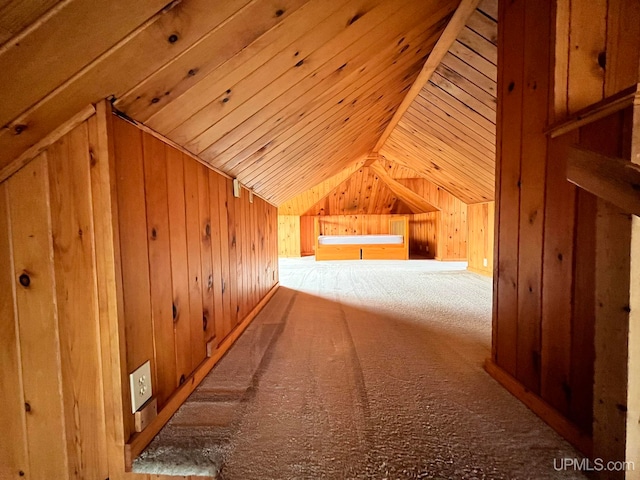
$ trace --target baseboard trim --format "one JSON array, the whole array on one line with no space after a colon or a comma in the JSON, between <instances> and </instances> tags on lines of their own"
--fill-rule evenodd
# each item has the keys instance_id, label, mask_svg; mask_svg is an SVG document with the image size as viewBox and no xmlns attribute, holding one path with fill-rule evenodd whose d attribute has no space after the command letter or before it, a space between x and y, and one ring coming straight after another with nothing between
<instances>
[{"instance_id":1,"label":"baseboard trim","mask_svg":"<svg viewBox=\"0 0 640 480\"><path fill-rule=\"evenodd\" d=\"M164 426L215 365L220 360L277 291L280 283L276 283L272 288L232 332L225 338L214 352L211 357L205 359L200 365L172 395L157 416L142 432L133 434L125 446L125 468L127 472L131 472L132 464L135 458L137 458Z\"/></svg>"},{"instance_id":2,"label":"baseboard trim","mask_svg":"<svg viewBox=\"0 0 640 480\"><path fill-rule=\"evenodd\" d=\"M486 372L550 426L560 435L585 455L591 458L593 444L591 436L583 432L545 401L537 395L530 391L512 376L494 363L492 359L486 359L484 365Z\"/></svg>"},{"instance_id":3,"label":"baseboard trim","mask_svg":"<svg viewBox=\"0 0 640 480\"><path fill-rule=\"evenodd\" d=\"M470 272L489 277L493 277L493 271L491 270L485 270L468 266L467 269Z\"/></svg>"}]
</instances>

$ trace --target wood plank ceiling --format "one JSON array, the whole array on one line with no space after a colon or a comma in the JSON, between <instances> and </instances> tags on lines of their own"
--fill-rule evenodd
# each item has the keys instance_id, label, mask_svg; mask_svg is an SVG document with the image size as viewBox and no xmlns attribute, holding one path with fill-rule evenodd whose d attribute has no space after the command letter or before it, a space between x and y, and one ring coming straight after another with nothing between
<instances>
[{"instance_id":1,"label":"wood plank ceiling","mask_svg":"<svg viewBox=\"0 0 640 480\"><path fill-rule=\"evenodd\" d=\"M370 153L457 6L458 0L229 0L213 4L207 0L158 1L94 0L36 1L0 0L0 84L0 169L87 105L109 96L117 109L164 135L216 167L237 178L276 205L317 184ZM400 157L393 146L409 143L405 137L394 136L388 151L390 158ZM397 158L409 165L406 157Z\"/></svg>"},{"instance_id":2,"label":"wood plank ceiling","mask_svg":"<svg viewBox=\"0 0 640 480\"><path fill-rule=\"evenodd\" d=\"M484 0L480 3L430 79L407 110L378 153L387 158L411 167L430 180L454 195L465 203L476 203L494 200L497 57L497 1Z\"/></svg>"},{"instance_id":3,"label":"wood plank ceiling","mask_svg":"<svg viewBox=\"0 0 640 480\"><path fill-rule=\"evenodd\" d=\"M432 212L438 209L406 186L404 180L409 179L424 179L418 172L394 162L380 158L373 161L359 162L313 188L302 193L280 205L278 211L280 215L342 215L365 214L403 214Z\"/></svg>"}]
</instances>

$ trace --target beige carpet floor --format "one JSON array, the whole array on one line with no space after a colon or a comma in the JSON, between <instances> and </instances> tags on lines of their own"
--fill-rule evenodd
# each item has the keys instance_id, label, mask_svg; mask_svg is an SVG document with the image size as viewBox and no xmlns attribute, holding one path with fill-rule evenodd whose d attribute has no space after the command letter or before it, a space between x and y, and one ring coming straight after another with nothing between
<instances>
[{"instance_id":1,"label":"beige carpet floor","mask_svg":"<svg viewBox=\"0 0 640 480\"><path fill-rule=\"evenodd\" d=\"M555 470L561 458L581 457L568 444L485 373L481 365L490 352L491 280L465 271L464 264L429 261L378 261L316 262L311 258L280 260L281 288L226 356L189 399L134 465L134 471L180 475L209 475L227 479L420 479L523 479L584 478L580 472Z\"/></svg>"}]
</instances>

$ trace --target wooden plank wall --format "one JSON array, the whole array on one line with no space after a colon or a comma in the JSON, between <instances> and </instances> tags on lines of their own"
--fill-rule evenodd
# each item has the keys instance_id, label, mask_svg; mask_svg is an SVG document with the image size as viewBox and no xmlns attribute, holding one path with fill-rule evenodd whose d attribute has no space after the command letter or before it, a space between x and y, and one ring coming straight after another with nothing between
<instances>
[{"instance_id":1,"label":"wooden plank wall","mask_svg":"<svg viewBox=\"0 0 640 480\"><path fill-rule=\"evenodd\" d=\"M440 212L428 212L430 213L415 214L410 216L409 225L410 254L433 259L439 256L438 247L438 228L441 216Z\"/></svg>"},{"instance_id":2,"label":"wooden plank wall","mask_svg":"<svg viewBox=\"0 0 640 480\"><path fill-rule=\"evenodd\" d=\"M121 470L124 453L110 424L118 417L113 405L112 378L123 380L124 442L133 430L126 379L108 359L109 332L100 320L105 307L98 283L98 258L105 255L98 247L94 199L96 153L108 140L99 136L95 116L69 132L0 185L0 422L12 441L0 442L0 478L119 479L168 480L172 477L126 474ZM152 359L154 392L161 405L204 358L206 340L220 341L231 331L231 310L246 315L277 281L276 208L256 197L251 205L245 191L241 199L232 198L230 181L126 122L114 118L116 164L123 275L124 321L120 342L126 346L125 364L128 372L147 359ZM242 264L230 264L228 252L221 247L220 225L228 223L227 204L234 204L238 210L235 248L243 250ZM237 303L224 309L230 290L222 294L221 283L241 267L246 281L236 292ZM173 319L173 303L178 307L176 323Z\"/></svg>"},{"instance_id":3,"label":"wooden plank wall","mask_svg":"<svg viewBox=\"0 0 640 480\"><path fill-rule=\"evenodd\" d=\"M320 221L319 225L321 235L355 235L378 234L389 234L389 221L394 215L334 215L330 216L319 216Z\"/></svg>"},{"instance_id":4,"label":"wooden plank wall","mask_svg":"<svg viewBox=\"0 0 640 480\"><path fill-rule=\"evenodd\" d=\"M100 355L100 330L98 314L91 199L89 133L86 121L63 137L25 167L0 185L0 365L0 420L8 440L0 443L0 477L9 479L28 478L80 478L103 479L110 476L105 453L107 442L102 392L103 373Z\"/></svg>"},{"instance_id":5,"label":"wooden plank wall","mask_svg":"<svg viewBox=\"0 0 640 480\"><path fill-rule=\"evenodd\" d=\"M314 220L312 216L301 216L300 219L300 244L301 256L310 256L315 254L314 225Z\"/></svg>"},{"instance_id":6,"label":"wooden plank wall","mask_svg":"<svg viewBox=\"0 0 640 480\"><path fill-rule=\"evenodd\" d=\"M322 198L301 215L322 215L326 216L345 215L408 214L412 213L411 209L404 203L370 167L361 167Z\"/></svg>"},{"instance_id":7,"label":"wooden plank wall","mask_svg":"<svg viewBox=\"0 0 640 480\"><path fill-rule=\"evenodd\" d=\"M283 257L301 257L301 217L294 215L278 215L278 256Z\"/></svg>"},{"instance_id":8,"label":"wooden plank wall","mask_svg":"<svg viewBox=\"0 0 640 480\"><path fill-rule=\"evenodd\" d=\"M445 190L422 178L404 178L397 181L407 186L420 195L441 211L434 214L423 214L411 216L410 223L415 223L413 231L416 235L414 243L418 245L428 245L429 240L433 235L433 229L430 225L431 220L436 222L435 231L437 236L435 242L435 258L439 260L467 260L467 205ZM429 246L429 250L433 251L433 246Z\"/></svg>"},{"instance_id":9,"label":"wooden plank wall","mask_svg":"<svg viewBox=\"0 0 640 480\"><path fill-rule=\"evenodd\" d=\"M240 198L234 198L231 180L213 171L189 156L124 120L114 117L113 122L124 301L124 321L127 340L126 345L127 371L131 372L151 359L154 391L161 409L169 397L205 359L207 342L213 341L216 347L260 301L277 282L276 208L255 195L251 204L247 190L243 190ZM125 417L128 429L125 435L133 433L133 417L125 404Z\"/></svg>"},{"instance_id":10,"label":"wooden plank wall","mask_svg":"<svg viewBox=\"0 0 640 480\"><path fill-rule=\"evenodd\" d=\"M478 273L491 276L493 275L494 225L495 202L487 202L489 203L473 204L468 205L468 214L467 218L468 228L468 270Z\"/></svg>"},{"instance_id":11,"label":"wooden plank wall","mask_svg":"<svg viewBox=\"0 0 640 480\"><path fill-rule=\"evenodd\" d=\"M577 191L566 179L563 151L567 144L584 139L571 135L549 142L543 132L550 123L637 82L640 35L638 3L631 0L610 0L588 3L571 0L519 0L500 3L499 42L496 214L494 297L493 362L572 423L580 435L591 435L593 404L595 245L593 230L595 223L595 201L589 194ZM602 127L588 135L592 148L606 148L607 135ZM549 37L548 45L540 41Z\"/></svg>"}]
</instances>

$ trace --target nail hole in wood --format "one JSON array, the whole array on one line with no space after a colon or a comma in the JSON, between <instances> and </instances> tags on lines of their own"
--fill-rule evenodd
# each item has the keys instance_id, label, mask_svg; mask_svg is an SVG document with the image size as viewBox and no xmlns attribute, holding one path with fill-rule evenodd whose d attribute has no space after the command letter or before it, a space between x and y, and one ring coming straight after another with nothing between
<instances>
[{"instance_id":1,"label":"nail hole in wood","mask_svg":"<svg viewBox=\"0 0 640 480\"><path fill-rule=\"evenodd\" d=\"M298 61L295 65L295 67L299 67L303 65L304 61L305 60L302 60Z\"/></svg>"},{"instance_id":2,"label":"nail hole in wood","mask_svg":"<svg viewBox=\"0 0 640 480\"><path fill-rule=\"evenodd\" d=\"M207 315L203 315L203 331L205 331L207 330L208 320L206 316Z\"/></svg>"},{"instance_id":3,"label":"nail hole in wood","mask_svg":"<svg viewBox=\"0 0 640 480\"><path fill-rule=\"evenodd\" d=\"M169 43L173 43L172 44L177 42L179 38L178 35L174 34L173 34L168 37L168 39Z\"/></svg>"},{"instance_id":4,"label":"nail hole in wood","mask_svg":"<svg viewBox=\"0 0 640 480\"><path fill-rule=\"evenodd\" d=\"M158 103L161 100L157 97L153 97L155 98L152 98L151 103L154 104Z\"/></svg>"},{"instance_id":5,"label":"nail hole in wood","mask_svg":"<svg viewBox=\"0 0 640 480\"><path fill-rule=\"evenodd\" d=\"M182 385L186 380L186 378L184 374L180 376L179 384Z\"/></svg>"},{"instance_id":6,"label":"nail hole in wood","mask_svg":"<svg viewBox=\"0 0 640 480\"><path fill-rule=\"evenodd\" d=\"M30 286L30 276L25 273L24 273L19 276L19 282L22 286L26 288Z\"/></svg>"},{"instance_id":7,"label":"nail hole in wood","mask_svg":"<svg viewBox=\"0 0 640 480\"><path fill-rule=\"evenodd\" d=\"M151 235L152 240L156 240L157 236L157 232L156 228L152 228Z\"/></svg>"},{"instance_id":8,"label":"nail hole in wood","mask_svg":"<svg viewBox=\"0 0 640 480\"><path fill-rule=\"evenodd\" d=\"M279 9L275 12L275 16L277 17L281 17L284 13L284 10L280 9Z\"/></svg>"},{"instance_id":9,"label":"nail hole in wood","mask_svg":"<svg viewBox=\"0 0 640 480\"><path fill-rule=\"evenodd\" d=\"M198 72L198 69L196 68L192 69L191 68L188 72L188 76L193 77L191 76L195 76Z\"/></svg>"},{"instance_id":10,"label":"nail hole in wood","mask_svg":"<svg viewBox=\"0 0 640 480\"><path fill-rule=\"evenodd\" d=\"M173 320L176 321L178 315L178 311L176 306L175 303L172 306L172 310Z\"/></svg>"},{"instance_id":11,"label":"nail hole in wood","mask_svg":"<svg viewBox=\"0 0 640 480\"><path fill-rule=\"evenodd\" d=\"M209 275L208 280L208 290L211 290L213 286L213 276L211 275Z\"/></svg>"},{"instance_id":12,"label":"nail hole in wood","mask_svg":"<svg viewBox=\"0 0 640 480\"><path fill-rule=\"evenodd\" d=\"M19 135L24 132L27 128L27 125L22 124L18 124L13 127L13 132L14 130L15 135Z\"/></svg>"},{"instance_id":13,"label":"nail hole in wood","mask_svg":"<svg viewBox=\"0 0 640 480\"><path fill-rule=\"evenodd\" d=\"M206 236L211 236L211 228L210 224L206 224L205 230Z\"/></svg>"},{"instance_id":14,"label":"nail hole in wood","mask_svg":"<svg viewBox=\"0 0 640 480\"><path fill-rule=\"evenodd\" d=\"M508 87L508 91L511 92L513 91L515 87L515 83L513 81L509 83Z\"/></svg>"},{"instance_id":15,"label":"nail hole in wood","mask_svg":"<svg viewBox=\"0 0 640 480\"><path fill-rule=\"evenodd\" d=\"M25 404L25 410L27 413L31 412L31 407L29 403L25 403L24 406Z\"/></svg>"}]
</instances>

